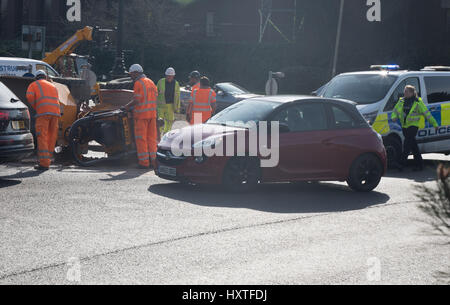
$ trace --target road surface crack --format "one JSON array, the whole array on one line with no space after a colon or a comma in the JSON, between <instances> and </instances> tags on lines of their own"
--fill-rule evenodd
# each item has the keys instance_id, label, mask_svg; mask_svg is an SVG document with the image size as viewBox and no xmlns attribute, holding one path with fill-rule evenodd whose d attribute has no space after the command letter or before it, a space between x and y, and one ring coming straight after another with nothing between
<instances>
[{"instance_id":1,"label":"road surface crack","mask_svg":"<svg viewBox=\"0 0 450 305\"><path fill-rule=\"evenodd\" d=\"M79 259L80 262L84 262L96 259L101 257L113 255L135 250L142 249L185 240L207 236L235 231L280 224L327 216L334 214L346 213L351 211L341 211L339 212L334 212L317 214L277 220L253 224L243 226L239 226L204 232L197 233L179 237L143 244L118 249L83 257ZM55 268L59 268L67 265L67 262L57 262L26 270L14 272L0 276L0 281L4 280L9 278L42 271ZM388 203L380 205L371 206L364 209L375 209L404 204L419 203L417 200L410 200L406 201Z\"/></svg>"}]
</instances>

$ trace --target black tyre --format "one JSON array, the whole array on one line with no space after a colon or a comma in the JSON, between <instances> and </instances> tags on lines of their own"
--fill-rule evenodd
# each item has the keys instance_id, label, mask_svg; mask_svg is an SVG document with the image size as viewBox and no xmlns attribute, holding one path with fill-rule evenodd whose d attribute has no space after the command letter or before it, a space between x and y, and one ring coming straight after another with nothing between
<instances>
[{"instance_id":1,"label":"black tyre","mask_svg":"<svg viewBox=\"0 0 450 305\"><path fill-rule=\"evenodd\" d=\"M241 192L250 190L256 186L260 181L261 173L260 167L260 163L259 159L255 158L249 158L244 157L240 158L233 158L229 160L225 168L222 181L225 188L230 191L237 192Z\"/></svg>"},{"instance_id":2,"label":"black tyre","mask_svg":"<svg viewBox=\"0 0 450 305\"><path fill-rule=\"evenodd\" d=\"M389 168L396 167L400 162L402 151L402 144L401 140L396 137L390 137L386 138L383 140L387 155L387 159L388 165Z\"/></svg>"},{"instance_id":3,"label":"black tyre","mask_svg":"<svg viewBox=\"0 0 450 305\"><path fill-rule=\"evenodd\" d=\"M347 180L348 185L354 190L360 192L369 192L376 188L380 181L383 174L383 166L380 160L375 156L371 154L365 154L356 159L351 166L349 176Z\"/></svg>"}]
</instances>

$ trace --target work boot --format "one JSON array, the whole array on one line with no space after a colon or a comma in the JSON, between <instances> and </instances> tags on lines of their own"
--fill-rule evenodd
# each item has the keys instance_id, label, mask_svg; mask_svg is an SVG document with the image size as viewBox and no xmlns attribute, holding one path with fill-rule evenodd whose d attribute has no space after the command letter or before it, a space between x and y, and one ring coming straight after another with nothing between
<instances>
[{"instance_id":1,"label":"work boot","mask_svg":"<svg viewBox=\"0 0 450 305\"><path fill-rule=\"evenodd\" d=\"M38 171L48 171L49 169L48 167L44 167L40 165L36 165L35 167L34 165L34 169Z\"/></svg>"}]
</instances>

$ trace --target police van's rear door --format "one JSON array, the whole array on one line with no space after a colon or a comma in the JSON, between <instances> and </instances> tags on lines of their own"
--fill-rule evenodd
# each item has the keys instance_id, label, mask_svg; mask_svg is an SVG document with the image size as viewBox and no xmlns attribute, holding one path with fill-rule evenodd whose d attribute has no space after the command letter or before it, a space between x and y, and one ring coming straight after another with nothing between
<instances>
[{"instance_id":1,"label":"police van's rear door","mask_svg":"<svg viewBox=\"0 0 450 305\"><path fill-rule=\"evenodd\" d=\"M423 78L425 87L425 93L423 99L439 126L437 133L431 123L427 122L423 117L421 120L421 129L419 131L417 138L419 143L423 147L422 152L445 152L450 151L450 73L441 73L428 76L426 74Z\"/></svg>"}]
</instances>

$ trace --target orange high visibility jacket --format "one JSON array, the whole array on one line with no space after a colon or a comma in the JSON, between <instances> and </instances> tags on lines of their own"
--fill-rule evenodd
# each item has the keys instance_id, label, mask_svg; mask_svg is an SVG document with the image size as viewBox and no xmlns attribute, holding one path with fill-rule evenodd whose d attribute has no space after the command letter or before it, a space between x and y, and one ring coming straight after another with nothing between
<instances>
[{"instance_id":1,"label":"orange high visibility jacket","mask_svg":"<svg viewBox=\"0 0 450 305\"><path fill-rule=\"evenodd\" d=\"M214 90L209 88L208 89L204 89L200 88L201 89L195 90L193 93L192 104L192 112L202 112L211 113L213 108L212 107L216 102L216 94Z\"/></svg>"},{"instance_id":2,"label":"orange high visibility jacket","mask_svg":"<svg viewBox=\"0 0 450 305\"><path fill-rule=\"evenodd\" d=\"M36 117L47 115L61 117L59 98L58 92L56 87L50 82L46 80L38 80L32 83L31 83L27 90L26 96L29 104L36 110Z\"/></svg>"},{"instance_id":3,"label":"orange high visibility jacket","mask_svg":"<svg viewBox=\"0 0 450 305\"><path fill-rule=\"evenodd\" d=\"M134 106L134 118L139 119L151 119L157 117L157 88L152 80L145 77L142 77L135 82L134 87L134 98L137 102Z\"/></svg>"},{"instance_id":4,"label":"orange high visibility jacket","mask_svg":"<svg viewBox=\"0 0 450 305\"><path fill-rule=\"evenodd\" d=\"M192 103L193 96L195 91L199 89L200 89L200 82L197 83L191 87L191 97L190 102Z\"/></svg>"},{"instance_id":5,"label":"orange high visibility jacket","mask_svg":"<svg viewBox=\"0 0 450 305\"><path fill-rule=\"evenodd\" d=\"M200 82L196 83L196 84L192 86L191 91L192 93L196 90L200 89Z\"/></svg>"}]
</instances>

